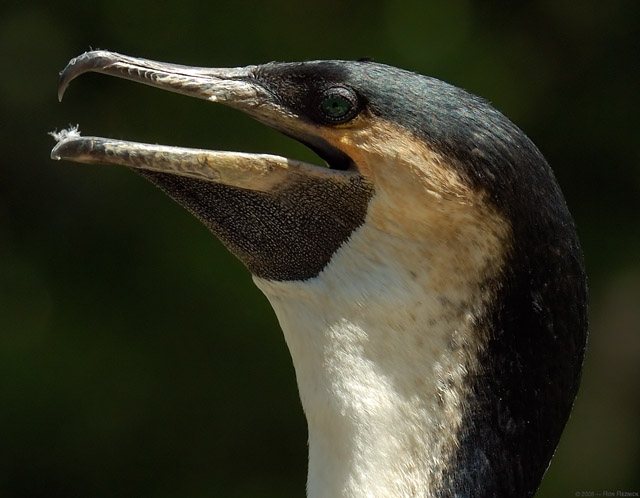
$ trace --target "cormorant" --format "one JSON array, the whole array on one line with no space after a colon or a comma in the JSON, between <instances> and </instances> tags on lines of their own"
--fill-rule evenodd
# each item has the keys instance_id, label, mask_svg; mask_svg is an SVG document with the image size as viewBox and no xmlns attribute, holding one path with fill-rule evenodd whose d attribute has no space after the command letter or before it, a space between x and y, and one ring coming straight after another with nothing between
<instances>
[{"instance_id":1,"label":"cormorant","mask_svg":"<svg viewBox=\"0 0 640 498\"><path fill-rule=\"evenodd\" d=\"M133 168L198 217L246 265L275 310L292 356L309 432L308 497L532 497L547 467L570 412L579 382L587 334L585 270L574 224L550 167L534 144L519 129L484 100L439 80L370 61L318 61L268 64L229 69L199 68L163 63L94 50L72 60L60 75L59 98L71 80L87 71L100 72L234 107L308 146L327 162L327 168L277 156L168 147L62 133L51 157L81 162L119 164Z\"/></svg>"}]
</instances>

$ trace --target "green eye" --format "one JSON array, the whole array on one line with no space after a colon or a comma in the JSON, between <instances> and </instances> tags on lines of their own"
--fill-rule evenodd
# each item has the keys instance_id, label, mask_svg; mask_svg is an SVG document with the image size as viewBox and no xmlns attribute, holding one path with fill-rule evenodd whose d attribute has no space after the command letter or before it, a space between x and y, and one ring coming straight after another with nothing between
<instances>
[{"instance_id":1,"label":"green eye","mask_svg":"<svg viewBox=\"0 0 640 498\"><path fill-rule=\"evenodd\" d=\"M353 118L357 114L358 108L357 103L357 98L352 90L342 87L336 87L327 89L322 96L319 105L319 110L322 117L325 121L334 124L338 124L346 122Z\"/></svg>"},{"instance_id":2,"label":"green eye","mask_svg":"<svg viewBox=\"0 0 640 498\"><path fill-rule=\"evenodd\" d=\"M336 118L341 118L346 115L350 112L352 106L350 101L341 96L333 96L323 100L321 106L324 113L327 117Z\"/></svg>"}]
</instances>

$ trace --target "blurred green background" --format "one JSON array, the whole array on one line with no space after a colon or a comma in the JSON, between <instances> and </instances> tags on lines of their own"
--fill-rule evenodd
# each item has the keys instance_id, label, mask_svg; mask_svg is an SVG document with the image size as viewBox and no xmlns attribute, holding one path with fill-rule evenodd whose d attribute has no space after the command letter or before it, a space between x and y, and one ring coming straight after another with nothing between
<instances>
[{"instance_id":1,"label":"blurred green background","mask_svg":"<svg viewBox=\"0 0 640 498\"><path fill-rule=\"evenodd\" d=\"M115 167L89 166L50 161L51 131L79 122L82 133L166 144L281 154L313 161L318 160L303 147L229 109L92 73L74 82L61 105L56 100L57 75L69 59L93 47L190 65L233 66L270 61L372 56L377 60L438 77L488 98L536 142L554 168L575 217L585 251L591 286L591 336L581 392L553 462L537 497L571 497L578 491L640 491L640 187L639 80L640 3L633 0L587 1L551 0L534 2L383 0L348 2L342 0L250 2L236 0L163 2L147 0L43 1L0 6L0 109L2 118L0 184L0 498L79 497L302 497L306 478L306 429L287 348L266 300L253 285L247 271L190 215L132 172Z\"/></svg>"}]
</instances>

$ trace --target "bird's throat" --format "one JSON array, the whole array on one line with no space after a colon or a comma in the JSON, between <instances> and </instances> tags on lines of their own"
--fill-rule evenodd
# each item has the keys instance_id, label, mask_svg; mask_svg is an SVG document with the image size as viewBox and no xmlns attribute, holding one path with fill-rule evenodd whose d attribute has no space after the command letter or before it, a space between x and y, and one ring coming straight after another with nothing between
<instances>
[{"instance_id":1,"label":"bird's throat","mask_svg":"<svg viewBox=\"0 0 640 498\"><path fill-rule=\"evenodd\" d=\"M332 311L332 306L293 283L268 285L261 281L260 285L270 299L283 329L295 366L301 399L307 417L309 432L309 497L379 497L428 496L442 484L442 474L454 455L466 396L466 373L475 367L467 349L474 341L471 320L462 317L455 323L451 320L430 326L419 306L414 307L416 323L405 322L406 311L399 302L392 307L383 306L372 295L352 303L349 312L340 316ZM449 311L435 303L424 303L442 318ZM273 292L275 287L288 287L288 296ZM379 348L377 344L386 344L387 348Z\"/></svg>"},{"instance_id":2,"label":"bird's throat","mask_svg":"<svg viewBox=\"0 0 640 498\"><path fill-rule=\"evenodd\" d=\"M469 377L477 368L477 354L482 348L483 335L478 329L488 296L477 291L483 272L480 267L444 282L439 272L451 272L445 251L433 260L445 266L411 266L410 261L425 261L421 254L423 247L386 235L366 224L351 235L348 244L337 251L331 262L319 276L308 281L280 282L254 279L269 299L278 317L293 359L301 398L309 429L309 497L363 497L438 496L455 459L469 392ZM404 255L406 260L388 264L393 258L371 251L374 246L381 251Z\"/></svg>"}]
</instances>

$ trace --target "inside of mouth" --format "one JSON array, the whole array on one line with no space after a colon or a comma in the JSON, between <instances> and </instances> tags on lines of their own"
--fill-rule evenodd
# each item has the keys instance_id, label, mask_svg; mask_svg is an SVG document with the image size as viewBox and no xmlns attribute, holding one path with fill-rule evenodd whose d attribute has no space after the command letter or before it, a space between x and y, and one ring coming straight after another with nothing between
<instances>
[{"instance_id":1,"label":"inside of mouth","mask_svg":"<svg viewBox=\"0 0 640 498\"><path fill-rule=\"evenodd\" d=\"M311 143L301 142L303 143L312 150L325 161L330 169L345 171L351 169L355 169L355 164L349 156L340 150L325 143L327 145L320 147Z\"/></svg>"},{"instance_id":2,"label":"inside of mouth","mask_svg":"<svg viewBox=\"0 0 640 498\"><path fill-rule=\"evenodd\" d=\"M311 135L297 136L284 132L282 133L287 135L306 146L323 160L325 161L329 169L344 171L357 169L353 160L346 154L339 149L331 145L323 139L319 137Z\"/></svg>"}]
</instances>

